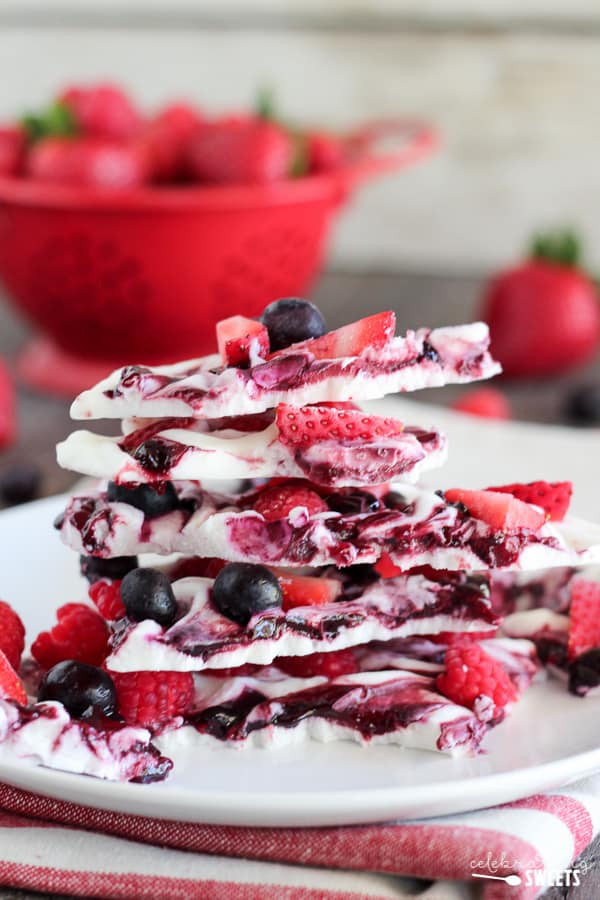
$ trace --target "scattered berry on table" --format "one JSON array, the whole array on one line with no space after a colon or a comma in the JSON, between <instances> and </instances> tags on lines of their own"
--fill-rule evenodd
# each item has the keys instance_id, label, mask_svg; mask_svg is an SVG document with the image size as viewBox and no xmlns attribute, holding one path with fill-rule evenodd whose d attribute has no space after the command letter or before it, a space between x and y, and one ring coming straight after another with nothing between
<instances>
[{"instance_id":1,"label":"scattered berry on table","mask_svg":"<svg viewBox=\"0 0 600 900\"><path fill-rule=\"evenodd\" d=\"M40 686L38 697L39 701L54 701L62 703L71 716L78 719L89 719L97 715L113 717L117 710L117 698L114 684L111 678L103 669L76 660L68 659L54 665L46 674Z\"/></svg>"},{"instance_id":2,"label":"scattered berry on table","mask_svg":"<svg viewBox=\"0 0 600 900\"><path fill-rule=\"evenodd\" d=\"M472 516L485 522L496 530L510 530L527 529L535 531L542 527L546 520L545 514L509 494L498 493L490 490L475 491L475 490L452 489L445 491L446 500L451 503L462 503Z\"/></svg>"},{"instance_id":3,"label":"scattered berry on table","mask_svg":"<svg viewBox=\"0 0 600 900\"><path fill-rule=\"evenodd\" d=\"M38 496L42 479L42 473L38 466L28 463L20 463L12 466L0 474L0 500L7 505L12 506L31 501Z\"/></svg>"},{"instance_id":4,"label":"scattered berry on table","mask_svg":"<svg viewBox=\"0 0 600 900\"><path fill-rule=\"evenodd\" d=\"M513 417L510 404L504 393L494 388L479 388L462 394L460 398L450 405L455 410L467 414L484 418L507 420Z\"/></svg>"},{"instance_id":5,"label":"scattered berry on table","mask_svg":"<svg viewBox=\"0 0 600 900\"><path fill-rule=\"evenodd\" d=\"M15 391L12 379L2 358L0 358L0 449L7 447L13 442L16 436L17 426L17 419Z\"/></svg>"},{"instance_id":6,"label":"scattered berry on table","mask_svg":"<svg viewBox=\"0 0 600 900\"><path fill-rule=\"evenodd\" d=\"M572 495L573 487L571 482L563 482L551 483L544 481L536 481L529 483L516 483L503 486L486 488L490 491L507 493L524 502L537 505L545 511L549 519L555 521L562 521L568 510Z\"/></svg>"},{"instance_id":7,"label":"scattered berry on table","mask_svg":"<svg viewBox=\"0 0 600 900\"><path fill-rule=\"evenodd\" d=\"M177 612L177 604L169 578L161 571L150 568L138 568L126 574L121 583L121 596L128 618L136 621L153 620L166 628L174 622Z\"/></svg>"},{"instance_id":8,"label":"scattered berry on table","mask_svg":"<svg viewBox=\"0 0 600 900\"><path fill-rule=\"evenodd\" d=\"M100 665L108 654L108 627L100 615L90 607L80 603L70 603L57 609L57 622L51 630L41 632L34 641L31 648L32 656L47 670L59 662L70 659L95 665Z\"/></svg>"},{"instance_id":9,"label":"scattered berry on table","mask_svg":"<svg viewBox=\"0 0 600 900\"><path fill-rule=\"evenodd\" d=\"M600 583L582 577L578 577L572 580L570 591L570 620L568 642L568 659L572 660L589 650L600 646Z\"/></svg>"},{"instance_id":10,"label":"scattered berry on table","mask_svg":"<svg viewBox=\"0 0 600 900\"><path fill-rule=\"evenodd\" d=\"M88 595L103 618L108 621L114 621L123 618L126 613L121 597L121 581L98 580L90 585L88 591Z\"/></svg>"},{"instance_id":11,"label":"scattered berry on table","mask_svg":"<svg viewBox=\"0 0 600 900\"><path fill-rule=\"evenodd\" d=\"M267 328L271 351L276 351L306 340L320 337L326 333L326 326L325 321L320 311L314 304L300 298L283 298L268 305L263 312L261 318L262 323Z\"/></svg>"},{"instance_id":12,"label":"scattered berry on table","mask_svg":"<svg viewBox=\"0 0 600 900\"><path fill-rule=\"evenodd\" d=\"M287 674L294 677L303 678L322 676L332 679L357 671L357 665L351 648L324 653L317 653L305 656L295 657L279 657L274 661L274 665L281 669Z\"/></svg>"},{"instance_id":13,"label":"scattered berry on table","mask_svg":"<svg viewBox=\"0 0 600 900\"><path fill-rule=\"evenodd\" d=\"M4 653L10 664L17 672L19 670L20 662L25 644L25 628L19 616L9 604L0 600L0 650Z\"/></svg>"},{"instance_id":14,"label":"scattered berry on table","mask_svg":"<svg viewBox=\"0 0 600 900\"><path fill-rule=\"evenodd\" d=\"M193 679L191 673L168 671L141 671L128 673L111 673L116 689L119 715L129 724L145 727L163 724L169 720L185 714L191 707L194 695Z\"/></svg>"},{"instance_id":15,"label":"scattered berry on table","mask_svg":"<svg viewBox=\"0 0 600 900\"><path fill-rule=\"evenodd\" d=\"M444 671L437 676L436 683L438 690L449 699L458 704L473 709L478 698L489 698L494 705L492 716L496 720L508 704L516 700L516 690L507 673L500 664L475 643L470 642L463 645L458 644L449 648L445 654Z\"/></svg>"},{"instance_id":16,"label":"scattered berry on table","mask_svg":"<svg viewBox=\"0 0 600 900\"><path fill-rule=\"evenodd\" d=\"M108 559L82 555L80 558L80 571L90 584L100 579L119 580L125 577L125 575L137 568L139 564L136 556L116 557Z\"/></svg>"},{"instance_id":17,"label":"scattered berry on table","mask_svg":"<svg viewBox=\"0 0 600 900\"><path fill-rule=\"evenodd\" d=\"M484 299L482 317L490 326L491 351L501 364L507 376L538 376L555 374L581 365L597 352L600 333L600 313L598 293L593 281L579 266L579 254L576 240L570 232L540 236L534 245L532 259L500 274L490 282Z\"/></svg>"},{"instance_id":18,"label":"scattered berry on table","mask_svg":"<svg viewBox=\"0 0 600 900\"><path fill-rule=\"evenodd\" d=\"M0 698L14 701L24 706L27 705L27 697L24 686L4 653L0 649Z\"/></svg>"},{"instance_id":19,"label":"scattered berry on table","mask_svg":"<svg viewBox=\"0 0 600 900\"><path fill-rule=\"evenodd\" d=\"M246 563L229 563L218 573L212 588L212 602L222 615L243 626L247 625L251 618L256 614L272 608L281 608L283 597L282 588L276 576L265 566Z\"/></svg>"},{"instance_id":20,"label":"scattered berry on table","mask_svg":"<svg viewBox=\"0 0 600 900\"><path fill-rule=\"evenodd\" d=\"M142 484L118 484L110 481L107 488L107 499L112 502L120 502L125 503L143 511L147 518L154 518L168 513L180 508L180 502L172 482L162 482L156 485Z\"/></svg>"},{"instance_id":21,"label":"scattered berry on table","mask_svg":"<svg viewBox=\"0 0 600 900\"><path fill-rule=\"evenodd\" d=\"M328 504L314 491L301 485L284 483L279 485L272 485L262 490L258 495L254 503L254 509L264 517L266 521L273 521L286 518L293 509L300 507L305 507L310 515L328 511Z\"/></svg>"},{"instance_id":22,"label":"scattered berry on table","mask_svg":"<svg viewBox=\"0 0 600 900\"><path fill-rule=\"evenodd\" d=\"M564 414L566 419L574 425L587 426L600 425L600 384L590 384L580 385L572 389L568 395L564 407Z\"/></svg>"}]
</instances>

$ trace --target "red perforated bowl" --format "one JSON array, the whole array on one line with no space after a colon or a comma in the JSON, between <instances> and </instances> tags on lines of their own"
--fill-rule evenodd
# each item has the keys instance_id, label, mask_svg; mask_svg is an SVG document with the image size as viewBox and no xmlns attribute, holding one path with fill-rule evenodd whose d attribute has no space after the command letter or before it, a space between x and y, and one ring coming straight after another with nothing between
<instances>
[{"instance_id":1,"label":"red perforated bowl","mask_svg":"<svg viewBox=\"0 0 600 900\"><path fill-rule=\"evenodd\" d=\"M359 183L375 175L408 165L429 154L437 144L434 131L418 122L374 122L352 135L354 145L362 148L356 161L338 171L264 186L240 186L149 188L117 193L37 183L23 179L0 179L0 276L14 303L38 327L42 337L27 348L21 361L21 371L29 382L69 392L123 362L160 362L204 354L214 348L214 325L219 319L235 313L257 316L268 302L278 297L305 294L321 266L332 217ZM394 148L382 153L381 141L394 138Z\"/></svg>"}]
</instances>

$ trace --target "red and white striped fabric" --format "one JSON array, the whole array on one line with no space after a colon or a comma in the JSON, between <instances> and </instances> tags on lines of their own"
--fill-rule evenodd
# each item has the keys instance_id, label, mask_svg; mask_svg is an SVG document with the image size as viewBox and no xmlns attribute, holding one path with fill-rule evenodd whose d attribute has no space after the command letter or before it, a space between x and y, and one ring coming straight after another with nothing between
<instances>
[{"instance_id":1,"label":"red and white striped fabric","mask_svg":"<svg viewBox=\"0 0 600 900\"><path fill-rule=\"evenodd\" d=\"M484 900L532 900L585 849L600 828L600 774L563 789L483 811L406 823L302 829L251 828L199 825L107 812L37 795L0 783L0 885L86 897L165 900L250 900L257 897L272 900L384 900L418 896L422 900L467 900L476 886L485 885ZM501 880L477 880L473 875L504 876L519 875L520 885L510 885ZM411 878L438 879L419 892ZM585 884L585 872L578 871L577 876Z\"/></svg>"}]
</instances>

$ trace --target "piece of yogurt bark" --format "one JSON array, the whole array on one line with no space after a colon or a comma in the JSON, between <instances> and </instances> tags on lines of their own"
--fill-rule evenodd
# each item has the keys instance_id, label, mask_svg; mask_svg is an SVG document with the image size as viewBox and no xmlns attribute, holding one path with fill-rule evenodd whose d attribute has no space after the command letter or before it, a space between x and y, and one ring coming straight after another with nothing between
<instances>
[{"instance_id":1,"label":"piece of yogurt bark","mask_svg":"<svg viewBox=\"0 0 600 900\"><path fill-rule=\"evenodd\" d=\"M286 518L269 521L252 507L259 492L251 491L233 497L213 493L194 483L186 482L173 485L173 509L154 517L127 502L111 501L105 491L72 498L56 524L66 544L81 554L105 558L151 553L166 554L175 553L291 567L335 565L345 567L360 563L374 563L385 553L403 571L425 564L437 569L469 571L502 570L525 570L590 564L600 562L600 526L568 516L561 522L546 522L535 530L520 527L504 532L470 514L462 504L448 502L443 494L403 483L379 497L352 489L354 499L364 497L364 512L344 514L331 510L312 514L302 505L291 510ZM328 505L339 505L345 494L339 490L329 496Z\"/></svg>"},{"instance_id":2,"label":"piece of yogurt bark","mask_svg":"<svg viewBox=\"0 0 600 900\"><path fill-rule=\"evenodd\" d=\"M267 478L272 476L305 478L315 483L331 487L370 485L396 481L415 482L423 472L442 465L447 455L447 438L434 428L405 427L396 420L367 415L357 410L331 410L324 407L296 410L282 404L277 411L277 419L265 427L261 420L258 431L251 430L253 416L218 423L209 431L205 420L175 419L157 420L117 437L107 437L83 430L76 431L57 447L57 461L63 468L122 484L150 484L168 481L220 479L226 473L229 479ZM297 440L286 426L286 416L309 421L320 418L323 435L317 440ZM341 431L345 423L356 426L356 434L336 436L325 429L334 419Z\"/></svg>"},{"instance_id":3,"label":"piece of yogurt bark","mask_svg":"<svg viewBox=\"0 0 600 900\"><path fill-rule=\"evenodd\" d=\"M216 419L227 416L259 413L285 402L300 407L325 401L359 401L379 398L387 394L486 379L500 372L500 366L490 357L488 328L483 322L460 326L410 331L403 337L394 337L395 319L393 313L381 313L318 338L293 345L266 358L255 358L248 368L224 365L219 354L161 367L131 366L118 370L92 388L79 395L71 406L73 419L138 417L147 418L188 417ZM352 337L368 333L368 344Z\"/></svg>"},{"instance_id":4,"label":"piece of yogurt bark","mask_svg":"<svg viewBox=\"0 0 600 900\"><path fill-rule=\"evenodd\" d=\"M337 599L318 605L295 606L286 610L278 607L255 614L245 627L221 614L211 600L212 579L186 577L173 583L181 617L168 629L149 619L136 624L125 619L116 624L113 650L107 661L109 670L121 672L145 670L200 671L207 669L234 668L247 664L267 665L277 658L335 651L375 641L388 641L394 638L450 632L493 634L499 621L492 613L488 599L489 591L485 579L470 579L463 575L449 576L442 581L432 581L421 575L403 576L360 583L364 573L354 575L350 568L346 580L324 576L328 592ZM286 573L277 573L282 580Z\"/></svg>"},{"instance_id":5,"label":"piece of yogurt bark","mask_svg":"<svg viewBox=\"0 0 600 900\"><path fill-rule=\"evenodd\" d=\"M389 744L447 753L454 756L477 754L488 725L469 709L455 704L437 692L432 678L411 672L397 670L353 673L330 680L323 677L304 679L291 678L275 669L258 675L224 678L201 675L195 677L196 690L195 709L184 726L158 736L155 741L165 754L180 746L219 746L273 748L315 740L323 742L349 740L365 745Z\"/></svg>"},{"instance_id":6,"label":"piece of yogurt bark","mask_svg":"<svg viewBox=\"0 0 600 900\"><path fill-rule=\"evenodd\" d=\"M172 767L171 761L163 756L150 741L150 732L145 729L123 725L105 728L72 719L62 704L55 702L38 702L24 708L11 701L0 699L0 759L7 761L22 761L54 769L116 781L150 782L165 779Z\"/></svg>"}]
</instances>

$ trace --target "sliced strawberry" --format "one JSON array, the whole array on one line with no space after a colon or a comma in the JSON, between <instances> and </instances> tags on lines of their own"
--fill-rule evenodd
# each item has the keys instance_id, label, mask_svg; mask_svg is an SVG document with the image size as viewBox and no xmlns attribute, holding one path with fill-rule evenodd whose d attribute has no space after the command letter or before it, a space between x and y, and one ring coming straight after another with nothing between
<instances>
[{"instance_id":1,"label":"sliced strawberry","mask_svg":"<svg viewBox=\"0 0 600 900\"><path fill-rule=\"evenodd\" d=\"M539 530L543 525L546 519L545 515L528 504L521 501L508 494L504 494L485 490L480 491L455 489L445 491L446 500L451 503L462 503L471 515L485 522L497 530L510 531L520 529Z\"/></svg>"},{"instance_id":2,"label":"sliced strawberry","mask_svg":"<svg viewBox=\"0 0 600 900\"><path fill-rule=\"evenodd\" d=\"M373 438L397 435L403 431L403 424L395 419L368 415L360 411L327 407L318 405L299 408L285 404L280 404L277 409L276 420L282 443L289 446L305 446L326 440L371 442Z\"/></svg>"},{"instance_id":3,"label":"sliced strawberry","mask_svg":"<svg viewBox=\"0 0 600 900\"><path fill-rule=\"evenodd\" d=\"M327 503L313 490L294 484L283 484L269 487L261 491L254 503L254 509L262 515L266 521L273 521L286 518L292 510L298 507L305 507L311 515L329 510Z\"/></svg>"},{"instance_id":4,"label":"sliced strawberry","mask_svg":"<svg viewBox=\"0 0 600 900\"><path fill-rule=\"evenodd\" d=\"M589 650L600 646L600 583L580 577L573 579L571 586L570 615L570 623L568 641L568 658L572 660Z\"/></svg>"},{"instance_id":5,"label":"sliced strawberry","mask_svg":"<svg viewBox=\"0 0 600 900\"><path fill-rule=\"evenodd\" d=\"M495 487L491 487L486 490L509 494L521 501L535 505L544 509L549 519L555 521L562 521L567 513L571 500L573 489L572 483L568 481L563 482L551 483L544 481L537 481L529 483L518 483Z\"/></svg>"},{"instance_id":6,"label":"sliced strawberry","mask_svg":"<svg viewBox=\"0 0 600 900\"><path fill-rule=\"evenodd\" d=\"M216 327L218 347L219 352L226 365L237 366L249 364L251 347L254 349L254 355L264 358L269 354L269 342L268 331L262 323L240 315L236 315L218 322Z\"/></svg>"},{"instance_id":7,"label":"sliced strawberry","mask_svg":"<svg viewBox=\"0 0 600 900\"><path fill-rule=\"evenodd\" d=\"M293 677L304 678L319 676L324 676L331 679L357 671L357 665L351 648L327 653L317 653L305 656L293 657L280 657L274 661L274 665Z\"/></svg>"},{"instance_id":8,"label":"sliced strawberry","mask_svg":"<svg viewBox=\"0 0 600 900\"><path fill-rule=\"evenodd\" d=\"M301 350L308 350L318 359L342 358L356 356L368 348L376 348L384 346L392 340L395 332L395 314L390 311L376 314L327 333L321 337L307 340L290 346L271 355L271 358Z\"/></svg>"},{"instance_id":9,"label":"sliced strawberry","mask_svg":"<svg viewBox=\"0 0 600 900\"><path fill-rule=\"evenodd\" d=\"M283 595L283 607L284 611L297 607L314 606L321 606L335 601L341 593L342 586L340 580L327 578L298 575L274 568L273 570L279 581Z\"/></svg>"},{"instance_id":10,"label":"sliced strawberry","mask_svg":"<svg viewBox=\"0 0 600 900\"><path fill-rule=\"evenodd\" d=\"M27 704L27 696L23 685L4 653L0 650L0 697L4 699L13 700L25 707Z\"/></svg>"},{"instance_id":11,"label":"sliced strawberry","mask_svg":"<svg viewBox=\"0 0 600 900\"><path fill-rule=\"evenodd\" d=\"M376 572L384 579L392 578L402 574L402 569L395 565L388 554L383 552L374 567Z\"/></svg>"}]
</instances>

